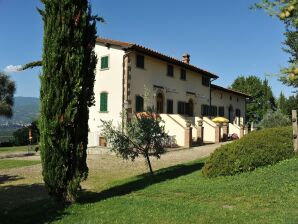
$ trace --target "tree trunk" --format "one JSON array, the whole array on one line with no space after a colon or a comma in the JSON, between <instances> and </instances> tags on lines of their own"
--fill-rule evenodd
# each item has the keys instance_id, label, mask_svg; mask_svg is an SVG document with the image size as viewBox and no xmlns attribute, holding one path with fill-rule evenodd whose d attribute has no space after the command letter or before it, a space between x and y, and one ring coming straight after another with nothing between
<instances>
[{"instance_id":1,"label":"tree trunk","mask_svg":"<svg viewBox=\"0 0 298 224\"><path fill-rule=\"evenodd\" d=\"M147 154L146 152L145 157L147 161L147 163L149 167L151 175L154 175L151 164L148 153Z\"/></svg>"}]
</instances>

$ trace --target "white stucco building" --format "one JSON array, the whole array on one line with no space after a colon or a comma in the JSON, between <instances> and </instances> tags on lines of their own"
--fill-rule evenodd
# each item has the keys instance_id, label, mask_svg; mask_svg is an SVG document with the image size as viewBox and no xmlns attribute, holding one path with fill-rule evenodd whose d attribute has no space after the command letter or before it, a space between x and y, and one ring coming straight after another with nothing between
<instances>
[{"instance_id":1,"label":"white stucco building","mask_svg":"<svg viewBox=\"0 0 298 224\"><path fill-rule=\"evenodd\" d=\"M204 139L212 141L212 134L207 126L212 124L210 117L222 116L228 118L230 123L236 127L245 123L245 115L246 101L249 96L244 94L211 84L218 76L190 64L190 56L185 53L181 61L142 46L136 44L112 40L108 39L98 38L95 49L98 58L98 62L96 70L96 80L94 88L95 94L95 105L90 108L89 131L89 146L93 146L104 145L104 140L101 135L101 120L113 120L115 125L121 122L120 114L124 109L127 111L128 119L136 112L141 112L145 106L144 101L145 86L149 93L147 101L148 106L154 107L157 113L161 114L166 124L166 128L177 140L178 146L183 140L183 130L186 120L192 120L195 127L197 120L203 119L205 127Z\"/></svg>"}]
</instances>

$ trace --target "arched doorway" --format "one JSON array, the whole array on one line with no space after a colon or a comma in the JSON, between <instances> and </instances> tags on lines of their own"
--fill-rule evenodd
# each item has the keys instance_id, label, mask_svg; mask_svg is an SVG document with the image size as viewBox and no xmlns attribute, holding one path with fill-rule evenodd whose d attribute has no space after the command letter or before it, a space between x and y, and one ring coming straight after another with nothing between
<instances>
[{"instance_id":1,"label":"arched doorway","mask_svg":"<svg viewBox=\"0 0 298 224\"><path fill-rule=\"evenodd\" d=\"M156 97L156 112L160 114L161 113L163 113L163 107L164 101L163 103L164 99L163 95L162 93L158 93Z\"/></svg>"},{"instance_id":2,"label":"arched doorway","mask_svg":"<svg viewBox=\"0 0 298 224\"><path fill-rule=\"evenodd\" d=\"M194 104L192 99L189 99L188 104L188 116L191 116L191 118L194 114Z\"/></svg>"}]
</instances>

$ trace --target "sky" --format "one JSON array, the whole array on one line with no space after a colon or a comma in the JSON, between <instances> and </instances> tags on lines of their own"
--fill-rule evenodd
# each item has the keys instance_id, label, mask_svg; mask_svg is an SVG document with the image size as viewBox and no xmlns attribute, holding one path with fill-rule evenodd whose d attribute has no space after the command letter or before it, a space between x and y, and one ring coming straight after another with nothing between
<instances>
[{"instance_id":1,"label":"sky","mask_svg":"<svg viewBox=\"0 0 298 224\"><path fill-rule=\"evenodd\" d=\"M97 25L98 36L140 44L170 56L180 59L185 51L191 55L191 64L218 75L220 77L214 83L228 88L239 75L256 75L262 79L267 78L273 90L274 95L278 97L281 91L287 96L293 95L294 89L286 86L279 82L277 76L271 75L278 73L281 67L287 65L288 55L282 51L283 33L285 29L283 24L276 18L271 18L262 11L249 10L249 7L258 0L172 0L128 0L124 1L116 0L91 0L93 14L97 14L105 19L106 23ZM39 0L0 0L0 71L6 71L16 83L16 96L26 96L39 97L40 84L39 80L40 68L19 72L15 71L17 66L42 59L43 22L35 7L43 7Z\"/></svg>"}]
</instances>

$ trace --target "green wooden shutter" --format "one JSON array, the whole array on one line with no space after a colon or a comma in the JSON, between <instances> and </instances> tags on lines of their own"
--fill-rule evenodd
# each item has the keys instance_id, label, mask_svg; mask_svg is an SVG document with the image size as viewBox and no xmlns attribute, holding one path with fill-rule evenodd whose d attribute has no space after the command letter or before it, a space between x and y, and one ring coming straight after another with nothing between
<instances>
[{"instance_id":1,"label":"green wooden shutter","mask_svg":"<svg viewBox=\"0 0 298 224\"><path fill-rule=\"evenodd\" d=\"M109 61L108 63L108 61L109 57L107 56L103 56L105 57L101 57L101 69L105 69L108 68Z\"/></svg>"},{"instance_id":2,"label":"green wooden shutter","mask_svg":"<svg viewBox=\"0 0 298 224\"><path fill-rule=\"evenodd\" d=\"M136 112L143 112L144 110L144 101L143 97L139 96L136 96Z\"/></svg>"},{"instance_id":3,"label":"green wooden shutter","mask_svg":"<svg viewBox=\"0 0 298 224\"><path fill-rule=\"evenodd\" d=\"M107 112L108 100L108 93L101 93L100 96L100 111L103 112Z\"/></svg>"}]
</instances>

